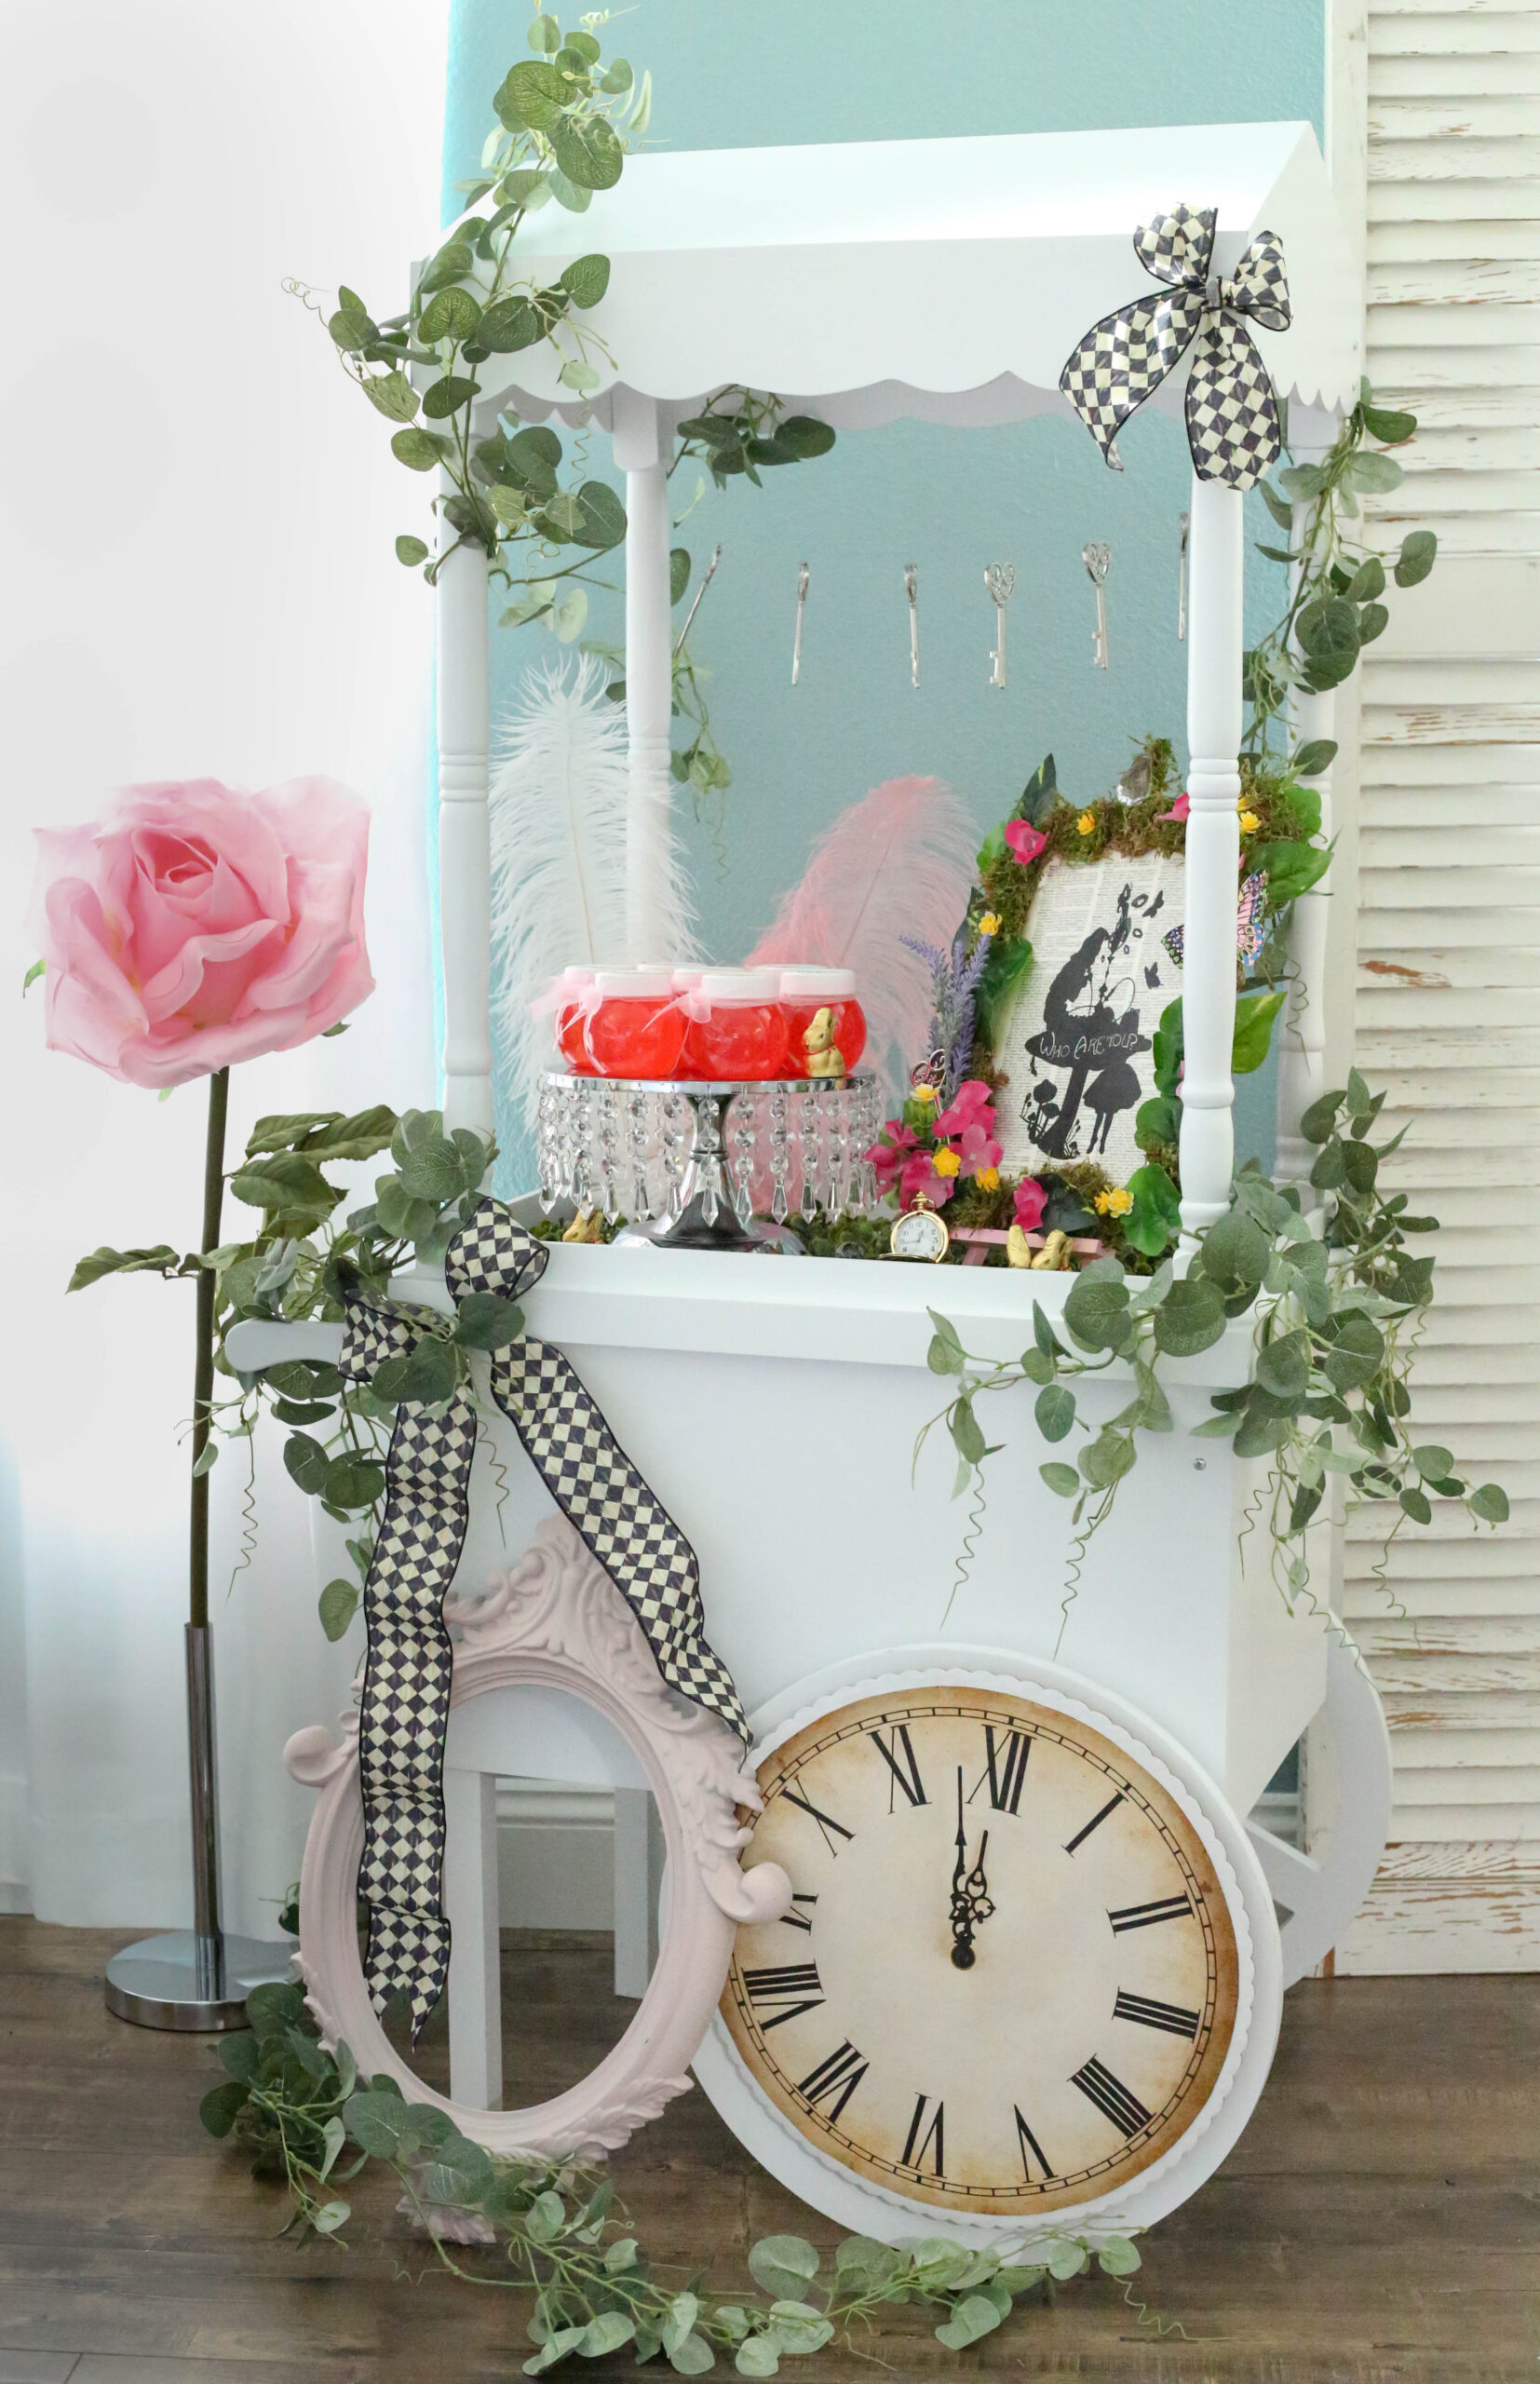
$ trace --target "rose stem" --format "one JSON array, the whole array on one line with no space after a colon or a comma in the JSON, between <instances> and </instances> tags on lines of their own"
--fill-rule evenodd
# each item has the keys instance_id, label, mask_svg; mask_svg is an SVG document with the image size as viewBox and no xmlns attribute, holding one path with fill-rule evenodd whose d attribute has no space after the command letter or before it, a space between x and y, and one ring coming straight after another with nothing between
<instances>
[{"instance_id":1,"label":"rose stem","mask_svg":"<svg viewBox=\"0 0 1540 2384\"><path fill-rule=\"evenodd\" d=\"M213 1332L216 1289L215 1271L203 1266L197 1275L189 1562L190 1594L189 1621L196 1629L208 1625L209 1536L209 1474L197 1470L208 1443L213 1384ZM201 1251L206 1253L218 1247L223 1203L223 1166L229 1078L227 1066L211 1072L205 1162Z\"/></svg>"}]
</instances>

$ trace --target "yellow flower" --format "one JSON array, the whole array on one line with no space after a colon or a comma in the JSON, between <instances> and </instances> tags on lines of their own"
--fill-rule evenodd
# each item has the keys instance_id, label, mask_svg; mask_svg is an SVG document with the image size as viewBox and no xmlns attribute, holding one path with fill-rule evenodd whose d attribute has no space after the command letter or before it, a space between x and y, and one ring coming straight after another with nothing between
<instances>
[{"instance_id":1,"label":"yellow flower","mask_svg":"<svg viewBox=\"0 0 1540 2384\"><path fill-rule=\"evenodd\" d=\"M935 1153L933 1162L936 1172L945 1178L954 1177L959 1173L960 1162L958 1152L949 1147L943 1147Z\"/></svg>"},{"instance_id":2,"label":"yellow flower","mask_svg":"<svg viewBox=\"0 0 1540 2384\"><path fill-rule=\"evenodd\" d=\"M1256 832L1261 824L1258 816L1250 809L1242 809L1239 818L1239 826L1242 833L1251 833Z\"/></svg>"},{"instance_id":3,"label":"yellow flower","mask_svg":"<svg viewBox=\"0 0 1540 2384\"><path fill-rule=\"evenodd\" d=\"M992 937L998 933L1001 923L999 915L992 911L983 914L978 924L980 936Z\"/></svg>"},{"instance_id":4,"label":"yellow flower","mask_svg":"<svg viewBox=\"0 0 1540 2384\"><path fill-rule=\"evenodd\" d=\"M1103 1215L1121 1217L1129 1213L1134 1204L1131 1193L1125 1187L1108 1188L1096 1195L1094 1205L1098 1212Z\"/></svg>"},{"instance_id":5,"label":"yellow flower","mask_svg":"<svg viewBox=\"0 0 1540 2384\"><path fill-rule=\"evenodd\" d=\"M980 1188L989 1191L998 1188L1000 1181L999 1170L993 1166L987 1166L976 1171L975 1181Z\"/></svg>"},{"instance_id":6,"label":"yellow flower","mask_svg":"<svg viewBox=\"0 0 1540 2384\"><path fill-rule=\"evenodd\" d=\"M1076 824L1078 833L1083 836L1088 835L1093 833L1096 824L1093 813L1087 809L1078 815Z\"/></svg>"},{"instance_id":7,"label":"yellow flower","mask_svg":"<svg viewBox=\"0 0 1540 2384\"><path fill-rule=\"evenodd\" d=\"M922 1104L934 1103L939 1098L937 1087L923 1082L912 1087L910 1098Z\"/></svg>"}]
</instances>

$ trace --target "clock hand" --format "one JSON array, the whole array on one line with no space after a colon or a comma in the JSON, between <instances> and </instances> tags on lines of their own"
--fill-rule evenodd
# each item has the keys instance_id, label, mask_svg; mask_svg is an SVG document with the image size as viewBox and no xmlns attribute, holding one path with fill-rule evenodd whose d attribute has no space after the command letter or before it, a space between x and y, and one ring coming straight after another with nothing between
<instances>
[{"instance_id":1,"label":"clock hand","mask_svg":"<svg viewBox=\"0 0 1540 2384\"><path fill-rule=\"evenodd\" d=\"M983 1864L988 1839L987 1829L982 1835L977 1865L968 1873L962 1767L958 1767L958 1827L955 1843L957 1850L952 1877L951 1900L951 1926L953 1941L951 1958L954 1966L965 1970L973 1966L976 1959L972 1943L976 1926L995 1909L988 1898Z\"/></svg>"},{"instance_id":2,"label":"clock hand","mask_svg":"<svg viewBox=\"0 0 1540 2384\"><path fill-rule=\"evenodd\" d=\"M964 1892L967 1898L973 1921L976 1926L993 1915L995 1907L989 1896L984 1863L989 1834L987 1829L982 1835L977 1862L964 1882Z\"/></svg>"}]
</instances>

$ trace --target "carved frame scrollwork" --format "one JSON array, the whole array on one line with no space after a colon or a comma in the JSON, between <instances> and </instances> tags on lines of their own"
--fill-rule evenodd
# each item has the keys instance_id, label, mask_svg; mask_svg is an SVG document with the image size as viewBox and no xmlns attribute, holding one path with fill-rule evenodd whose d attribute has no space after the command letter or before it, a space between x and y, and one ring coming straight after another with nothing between
<instances>
[{"instance_id":1,"label":"carved frame scrollwork","mask_svg":"<svg viewBox=\"0 0 1540 2384\"><path fill-rule=\"evenodd\" d=\"M308 2002L328 2045L344 2039L365 2074L390 2073L412 2099L440 2105L465 2134L497 2154L595 2159L617 2147L692 2082L686 2070L710 2023L724 1984L736 1924L777 1917L790 1903L790 1882L775 1863L740 1871L737 1853L749 1836L739 1810L758 1811L762 1800L740 1743L722 1721L667 1687L630 1610L575 1532L560 1518L543 1523L520 1562L479 1599L452 1594L445 1615L457 1640L452 1705L502 1686L540 1686L579 1698L614 1726L636 1754L658 1808L667 1852L669 1890L657 1964L628 2032L587 2079L549 2102L517 2111L482 2111L427 2089L391 2044L370 2003L359 1959L354 1911L363 1829L358 1781L357 1714L344 1716L340 1742L322 1726L299 1730L284 1750L290 1776L320 1792L306 1842L300 1891L301 1970Z\"/></svg>"}]
</instances>

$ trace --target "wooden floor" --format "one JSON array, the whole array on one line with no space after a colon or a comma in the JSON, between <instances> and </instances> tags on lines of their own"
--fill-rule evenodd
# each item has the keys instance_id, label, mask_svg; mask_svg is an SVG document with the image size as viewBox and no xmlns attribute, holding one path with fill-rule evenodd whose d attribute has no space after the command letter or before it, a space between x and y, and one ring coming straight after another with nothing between
<instances>
[{"instance_id":1,"label":"wooden floor","mask_svg":"<svg viewBox=\"0 0 1540 2384\"><path fill-rule=\"evenodd\" d=\"M835 2350L783 2374L818 2384L978 2372L1074 2377L1095 2384L1535 2384L1540 2350L1540 1975L1309 1982L1290 1994L1277 2065L1252 2126L1217 2177L1147 2242L1142 2288L1151 2308L1187 2330L1156 2341L1105 2279L1065 2290L1054 2309L1031 2308L960 2358L935 2344L926 2321L902 2313L858 2356ZM139 2030L106 2016L99 1980L106 1955L126 1938L0 1918L0 2384L447 2384L517 2377L528 2350L516 2296L462 2285L434 2271L377 2194L355 2199L388 2241L297 2253L277 2238L277 2197L199 2129L196 2104L217 2072L208 2041ZM831 2243L836 2234L756 2171L697 2092L677 2102L615 2162L617 2182L654 2260L741 2287L745 2247L757 2234L791 2229ZM608 1940L547 1938L515 1942L508 1961L526 2023L525 2091L550 2092L596 2057L628 2012L608 1995ZM623 2359L573 2367L574 2377L635 2373Z\"/></svg>"}]
</instances>

